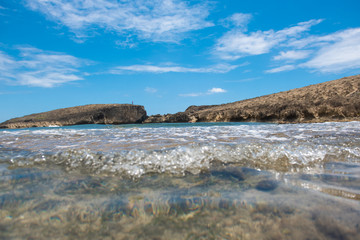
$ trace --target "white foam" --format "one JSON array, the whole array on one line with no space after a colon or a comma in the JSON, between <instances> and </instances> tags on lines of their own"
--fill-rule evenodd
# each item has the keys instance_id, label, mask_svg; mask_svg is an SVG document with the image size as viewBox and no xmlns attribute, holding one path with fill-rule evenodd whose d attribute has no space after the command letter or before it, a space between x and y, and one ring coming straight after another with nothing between
<instances>
[{"instance_id":1,"label":"white foam","mask_svg":"<svg viewBox=\"0 0 360 240\"><path fill-rule=\"evenodd\" d=\"M328 160L360 162L360 123L356 122L344 123L307 124L289 125L250 125L228 126L165 128L120 128L98 129L72 129L60 128L32 130L0 131L0 143L3 147L12 148L28 151L27 153L7 153L1 159L17 166L31 166L35 164L55 164L63 166L67 169L78 169L95 173L122 174L137 177L147 173L156 172L165 172L175 174L183 174L187 172L197 173L210 167L214 162L231 163L279 172L316 171Z\"/></svg>"}]
</instances>

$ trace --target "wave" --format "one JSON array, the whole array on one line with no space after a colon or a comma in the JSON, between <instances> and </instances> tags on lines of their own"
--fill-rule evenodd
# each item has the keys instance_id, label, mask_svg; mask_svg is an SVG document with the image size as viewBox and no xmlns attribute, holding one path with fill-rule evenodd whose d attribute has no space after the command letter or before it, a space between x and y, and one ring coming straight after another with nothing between
<instances>
[{"instance_id":1,"label":"wave","mask_svg":"<svg viewBox=\"0 0 360 240\"><path fill-rule=\"evenodd\" d=\"M343 162L360 163L360 148L356 145L349 144L340 146L332 145L316 145L312 142L303 143L294 142L292 143L254 143L232 144L206 144L194 143L190 145L158 150L148 150L140 149L124 150L116 152L95 152L88 149L75 149L55 152L55 153L9 149L4 148L0 149L1 154L0 158L3 163L7 163L14 167L27 167L56 165L61 167L67 171L77 171L95 174L101 174L120 175L133 178L140 177L145 174L160 173L183 175L187 173L196 174L210 169L215 166L222 165L233 165L252 168L260 170L266 170L284 173L299 172L308 172L312 173L321 172L325 163L330 162Z\"/></svg>"},{"instance_id":2,"label":"wave","mask_svg":"<svg viewBox=\"0 0 360 240\"><path fill-rule=\"evenodd\" d=\"M233 125L229 126L215 125L208 126L188 125L180 127L164 125L153 127L133 127L129 128L115 127L95 127L90 126L73 128L55 128L24 130L0 131L0 161L14 167L59 166L67 171L77 171L95 174L103 174L118 175L135 178L145 174L160 173L182 175L189 173L196 174L211 169L215 166L228 165L234 165L282 173L301 172L317 173L322 172L327 162L337 162L360 163L360 122L304 124L289 125L261 124Z\"/></svg>"}]
</instances>

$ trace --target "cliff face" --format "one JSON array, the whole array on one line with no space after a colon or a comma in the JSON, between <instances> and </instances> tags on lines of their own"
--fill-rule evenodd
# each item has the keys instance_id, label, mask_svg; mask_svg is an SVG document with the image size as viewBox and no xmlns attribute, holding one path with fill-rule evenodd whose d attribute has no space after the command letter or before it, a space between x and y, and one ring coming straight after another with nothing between
<instances>
[{"instance_id":1,"label":"cliff face","mask_svg":"<svg viewBox=\"0 0 360 240\"><path fill-rule=\"evenodd\" d=\"M92 105L87 105L54 110L52 111L28 115L23 117L11 119L0 124L0 128L17 128L40 127L44 127L53 125L62 126L84 124L115 124L140 123L146 119L147 115L143 106L126 104L94 104Z\"/></svg>"},{"instance_id":2,"label":"cliff face","mask_svg":"<svg viewBox=\"0 0 360 240\"><path fill-rule=\"evenodd\" d=\"M360 75L357 75L336 80L292 90L241 101L221 105L205 106L191 106L183 112L172 115L170 114L162 116L151 116L144 122L174 122L175 116L182 116L181 118L190 122L231 122L252 121L267 122L290 123L315 122L360 120Z\"/></svg>"}]
</instances>

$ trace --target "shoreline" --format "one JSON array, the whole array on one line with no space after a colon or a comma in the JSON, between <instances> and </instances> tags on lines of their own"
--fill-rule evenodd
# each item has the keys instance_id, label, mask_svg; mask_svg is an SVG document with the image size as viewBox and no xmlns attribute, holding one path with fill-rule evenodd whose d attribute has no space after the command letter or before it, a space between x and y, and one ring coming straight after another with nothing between
<instances>
[{"instance_id":1,"label":"shoreline","mask_svg":"<svg viewBox=\"0 0 360 240\"><path fill-rule=\"evenodd\" d=\"M360 122L360 119L348 119L346 120L331 120L327 121L297 122L266 122L252 121L244 122L246 121L240 122L178 122L174 123L174 122L152 123L135 123L113 124L98 124L100 123L90 124L65 125L61 125L39 126L35 127L31 126L30 127L12 128L1 128L0 126L0 131L13 130L37 129L46 128L52 128L73 127L78 127L88 125L107 126L112 127L128 125L134 125L134 127L149 126L159 124L165 124L163 125L170 124L201 124L205 123L212 124L217 125L215 124L237 123L241 124L242 123L246 124L249 123L268 124L273 125L271 124L282 125L290 125L311 124L318 124L331 123Z\"/></svg>"},{"instance_id":2,"label":"shoreline","mask_svg":"<svg viewBox=\"0 0 360 240\"><path fill-rule=\"evenodd\" d=\"M25 124L21 123L21 125L13 124L9 124L5 126L0 125L0 130L13 129L41 128L44 127L64 127L71 126L92 125L90 124L109 126L128 125L132 124L134 125L155 124L164 123L162 124L183 123L258 123L281 124L305 124L320 123L343 122L360 122L360 117L353 117L355 118L337 119L314 119L310 120L292 121L202 121L190 122L192 121L186 122L166 122L168 121L160 122L146 122L147 117L144 122L124 123L90 123L72 124L64 125L58 122L37 122L36 124L32 123Z\"/></svg>"}]
</instances>

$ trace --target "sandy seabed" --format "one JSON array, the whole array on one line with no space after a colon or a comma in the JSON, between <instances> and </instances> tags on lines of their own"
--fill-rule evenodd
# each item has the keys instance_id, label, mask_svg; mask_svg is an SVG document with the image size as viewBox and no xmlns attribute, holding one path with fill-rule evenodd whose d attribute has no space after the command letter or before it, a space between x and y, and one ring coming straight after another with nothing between
<instances>
[{"instance_id":1,"label":"sandy seabed","mask_svg":"<svg viewBox=\"0 0 360 240\"><path fill-rule=\"evenodd\" d=\"M30 169L8 169L3 165L1 169L0 222L0 239L7 239L218 239L360 239L360 206L358 196L340 191L320 191L314 188L303 188L299 184L309 183L309 179L305 177L291 179L290 183L279 181L278 176L245 168L233 168L242 174L240 178L227 168L196 175L189 174L184 176L156 175L148 175L136 180L124 179L114 176L89 176L73 173L67 173L58 170ZM353 184L359 184L357 179L342 179Z\"/></svg>"}]
</instances>

